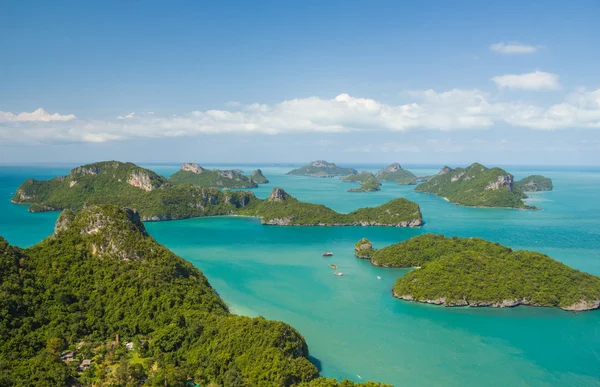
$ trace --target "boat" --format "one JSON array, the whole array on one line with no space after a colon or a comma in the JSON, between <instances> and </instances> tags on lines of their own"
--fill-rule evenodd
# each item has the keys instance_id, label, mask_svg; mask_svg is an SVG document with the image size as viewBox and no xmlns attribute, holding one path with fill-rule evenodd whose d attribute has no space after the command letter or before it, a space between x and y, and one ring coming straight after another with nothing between
<instances>
[{"instance_id":1,"label":"boat","mask_svg":"<svg viewBox=\"0 0 600 387\"><path fill-rule=\"evenodd\" d=\"M377 276L377 279L380 280L383 278L381 276Z\"/></svg>"},{"instance_id":2,"label":"boat","mask_svg":"<svg viewBox=\"0 0 600 387\"><path fill-rule=\"evenodd\" d=\"M334 275L337 276L342 276L345 275L341 272L334 272Z\"/></svg>"},{"instance_id":3,"label":"boat","mask_svg":"<svg viewBox=\"0 0 600 387\"><path fill-rule=\"evenodd\" d=\"M321 255L325 257L333 256L333 253L331 252L326 252Z\"/></svg>"},{"instance_id":4,"label":"boat","mask_svg":"<svg viewBox=\"0 0 600 387\"><path fill-rule=\"evenodd\" d=\"M335 264L332 264L328 265L328 266L333 269L337 269L339 267Z\"/></svg>"}]
</instances>

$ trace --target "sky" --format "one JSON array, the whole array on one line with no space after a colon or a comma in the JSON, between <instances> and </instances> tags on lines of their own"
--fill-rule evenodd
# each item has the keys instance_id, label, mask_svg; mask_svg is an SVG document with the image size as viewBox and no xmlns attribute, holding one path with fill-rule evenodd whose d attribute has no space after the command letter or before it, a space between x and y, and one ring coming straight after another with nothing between
<instances>
[{"instance_id":1,"label":"sky","mask_svg":"<svg viewBox=\"0 0 600 387\"><path fill-rule=\"evenodd\" d=\"M266 163L297 163L320 159L343 163L467 164L476 161L493 165L600 165L600 50L597 46L600 36L600 2L595 0L527 2L519 1L270 1L149 1L127 0L101 2L0 0L0 163L88 162L112 159L137 162Z\"/></svg>"}]
</instances>

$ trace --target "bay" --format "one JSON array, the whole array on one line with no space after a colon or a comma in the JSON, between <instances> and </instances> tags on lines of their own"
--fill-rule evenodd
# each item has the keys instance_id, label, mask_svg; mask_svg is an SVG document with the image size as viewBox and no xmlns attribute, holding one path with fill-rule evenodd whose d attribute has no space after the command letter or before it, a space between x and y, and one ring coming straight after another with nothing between
<instances>
[{"instance_id":1,"label":"bay","mask_svg":"<svg viewBox=\"0 0 600 387\"><path fill-rule=\"evenodd\" d=\"M508 309L472 308L448 308L405 302L392 298L390 290L395 280L408 270L377 268L353 256L353 244L362 237L370 238L376 247L381 247L425 233L441 233L449 236L480 237L518 249L540 251L577 269L600 276L600 170L592 168L530 167L504 167L518 178L531 174L542 174L553 178L555 191L532 194L528 202L543 209L539 211L464 208L453 205L435 196L413 192L414 187L385 183L380 192L348 194L347 189L359 185L335 180L284 175L291 167L242 165L237 166L209 166L213 168L241 168L246 174L259 167L271 182L253 190L258 197L266 198L273 187L280 187L300 200L323 204L341 212L378 205L399 196L419 202L426 224L420 229L342 227L289 227L261 226L258 219L242 217L216 217L166 222L146 223L147 230L161 243L188 260L205 273L212 285L235 313L285 321L300 331L307 340L311 354L324 376L389 382L399 386L589 386L600 385L600 311L574 313L548 308L521 307ZM27 177L46 178L67 173L72 165L0 166L0 234L13 244L28 247L51 233L57 213L29 214L25 206L10 204L10 196ZM145 165L164 175L176 172L178 165ZM438 166L408 166L417 175L437 173ZM335 263L345 275L340 278L332 275L329 263ZM381 165L354 166L362 170L376 171ZM334 251L334 257L321 257L323 251Z\"/></svg>"}]
</instances>

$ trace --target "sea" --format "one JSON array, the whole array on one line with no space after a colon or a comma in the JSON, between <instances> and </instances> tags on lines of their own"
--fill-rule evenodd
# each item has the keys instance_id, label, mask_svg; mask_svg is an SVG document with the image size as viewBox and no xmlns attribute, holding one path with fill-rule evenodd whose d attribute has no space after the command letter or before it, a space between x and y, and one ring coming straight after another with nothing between
<instances>
[{"instance_id":1,"label":"sea","mask_svg":"<svg viewBox=\"0 0 600 387\"><path fill-rule=\"evenodd\" d=\"M307 339L311 358L323 376L341 379L381 381L398 386L600 386L600 311L568 312L559 309L523 306L504 309L436 306L398 300L392 297L391 289L395 281L410 269L374 268L368 261L354 258L354 242L367 237L379 248L427 233L484 238L513 248L542 252L574 268L600 276L600 167L557 167L503 166L518 179L535 173L551 177L556 188L550 192L531 193L527 203L540 207L540 211L470 208L456 206L436 196L414 192L412 187L385 182L379 192L351 193L346 191L359 184L343 182L337 178L315 178L285 175L292 167L288 165L206 165L211 168L240 169L247 173L259 167L270 182L253 190L258 197L266 198L274 187L280 187L299 200L326 205L340 212L348 212L361 207L379 205L398 197L411 199L420 205L425 223L424 227L408 229L379 227L291 227L263 226L258 219L246 217L217 217L146 223L147 230L158 241L202 270L233 313L283 321L292 325ZM32 245L51 234L58 212L29 214L27 206L11 204L10 197L26 178L47 179L68 173L75 164L0 166L0 234L12 244L24 247ZM405 165L418 176L436 174L442 165ZM176 164L140 164L166 176L179 170ZM343 165L374 172L386 165ZM334 276L328 264L336 264L344 276ZM325 251L333 252L333 257L322 257Z\"/></svg>"}]
</instances>

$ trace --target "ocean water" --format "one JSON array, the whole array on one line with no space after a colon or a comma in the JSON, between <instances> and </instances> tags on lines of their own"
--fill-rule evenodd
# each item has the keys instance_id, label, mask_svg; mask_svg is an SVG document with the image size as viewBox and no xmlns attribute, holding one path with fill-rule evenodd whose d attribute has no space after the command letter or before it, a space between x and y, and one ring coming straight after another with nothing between
<instances>
[{"instance_id":1,"label":"ocean water","mask_svg":"<svg viewBox=\"0 0 600 387\"><path fill-rule=\"evenodd\" d=\"M382 247L424 233L482 237L514 248L540 251L577 269L600 276L600 168L505 167L518 178L531 174L542 174L553 178L555 191L532 194L528 202L543 209L539 211L462 208L431 195L416 193L412 187L385 183L381 191L372 193L347 193L347 189L358 184L332 179L285 176L290 167L260 166L271 182L254 190L258 197L266 197L273 187L281 187L300 200L324 204L338 211L347 212L360 207L378 205L399 196L419 202L426 225L417 229L342 227L289 227L261 226L258 219L242 217L217 217L145 224L147 229L157 240L201 269L234 313L285 321L298 329L307 340L311 354L324 376L330 377L382 381L402 386L600 386L600 311L573 313L550 308L519 307L508 309L474 308L449 308L406 302L392 298L390 290L395 280L408 270L377 268L353 256L353 244L362 237L370 238L376 247ZM30 214L24 206L10 204L10 195L27 177L46 178L67 173L71 166L0 167L0 234L16 245L29 246L51 233L57 213ZM145 165L167 176L179 168L175 165ZM411 170L419 175L436 173L439 167L412 166ZM337 278L328 266L334 262L345 275ZM236 166L248 173L257 166ZM334 251L334 257L321 257L323 251ZM374 171L382 166L367 166L359 169Z\"/></svg>"}]
</instances>

